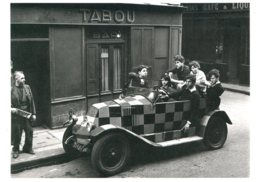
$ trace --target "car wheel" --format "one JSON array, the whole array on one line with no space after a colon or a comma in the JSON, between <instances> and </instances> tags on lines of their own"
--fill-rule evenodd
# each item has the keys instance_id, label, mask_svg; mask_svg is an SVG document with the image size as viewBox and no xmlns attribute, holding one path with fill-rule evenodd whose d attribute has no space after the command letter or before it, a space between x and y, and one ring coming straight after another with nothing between
<instances>
[{"instance_id":1,"label":"car wheel","mask_svg":"<svg viewBox=\"0 0 260 182\"><path fill-rule=\"evenodd\" d=\"M80 153L79 151L72 147L73 141L71 140L66 143L65 142L67 139L73 135L72 132L72 126L68 126L63 135L62 142L63 148L67 154L72 155L79 155Z\"/></svg>"},{"instance_id":2,"label":"car wheel","mask_svg":"<svg viewBox=\"0 0 260 182\"><path fill-rule=\"evenodd\" d=\"M206 129L204 137L204 142L206 146L210 149L217 149L221 148L224 144L226 140L228 131L226 123L224 119L220 117L212 117L209 121L206 127Z\"/></svg>"},{"instance_id":3,"label":"car wheel","mask_svg":"<svg viewBox=\"0 0 260 182\"><path fill-rule=\"evenodd\" d=\"M130 147L128 139L123 135L121 134L108 134L97 140L93 147L91 155L91 160L92 164L96 169L98 171L102 174L108 176L110 176L118 173L122 171L122 170L128 162L130 155Z\"/></svg>"}]
</instances>

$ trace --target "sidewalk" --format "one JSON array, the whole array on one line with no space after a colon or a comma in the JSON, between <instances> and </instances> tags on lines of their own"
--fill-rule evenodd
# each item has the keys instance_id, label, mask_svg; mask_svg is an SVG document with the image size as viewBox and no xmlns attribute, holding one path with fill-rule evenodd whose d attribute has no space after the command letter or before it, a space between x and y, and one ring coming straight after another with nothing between
<instances>
[{"instance_id":1,"label":"sidewalk","mask_svg":"<svg viewBox=\"0 0 260 182\"><path fill-rule=\"evenodd\" d=\"M44 164L53 163L54 163L56 159L63 158L66 156L62 146L62 140L63 134L66 128L56 129L54 129L54 130L42 127L35 127L34 129L33 140L33 148L35 152L35 155L32 155L24 153L20 153L18 158L14 159L13 159L11 154L11 172L13 173L18 172L24 169L39 166ZM24 135L23 133L20 149L21 151L24 141Z\"/></svg>"},{"instance_id":2,"label":"sidewalk","mask_svg":"<svg viewBox=\"0 0 260 182\"><path fill-rule=\"evenodd\" d=\"M243 86L235 84L225 83L221 83L223 87L227 90L235 92L244 94L249 95L250 95L250 87L248 86Z\"/></svg>"},{"instance_id":3,"label":"sidewalk","mask_svg":"<svg viewBox=\"0 0 260 182\"><path fill-rule=\"evenodd\" d=\"M63 134L66 128L56 129L50 129L42 127L36 127L35 129L34 127L33 148L35 152L35 155L25 154L26 153L21 153L17 159L15 159L11 158L11 172L13 173L21 171L21 170L35 167L50 164L57 163L57 161L62 161L71 160L66 155L63 149L62 144L62 140ZM250 91L249 87L231 84L222 83L223 87L227 90L231 91L245 94L250 95ZM21 143L23 144L24 140L24 135ZM20 148L21 150L22 146L22 144Z\"/></svg>"}]
</instances>

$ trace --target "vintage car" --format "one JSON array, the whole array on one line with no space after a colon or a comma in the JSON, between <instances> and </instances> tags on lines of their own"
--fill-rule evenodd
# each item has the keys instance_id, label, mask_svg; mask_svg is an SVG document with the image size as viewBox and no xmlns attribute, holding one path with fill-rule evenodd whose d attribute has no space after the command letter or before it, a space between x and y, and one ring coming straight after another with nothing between
<instances>
[{"instance_id":1,"label":"vintage car","mask_svg":"<svg viewBox=\"0 0 260 182\"><path fill-rule=\"evenodd\" d=\"M201 119L199 127L189 127L188 130L185 126L190 113L190 101L178 101L158 102L157 98L151 99L148 91L147 94L133 94L124 98L110 101L93 104L89 109L86 115L77 117L70 112L70 123L65 132L63 138L63 146L66 153L74 155L81 153L91 153L91 161L93 166L99 172L104 175L113 175L123 170L127 163L131 154L131 149L135 143L139 141L147 144L153 147L165 147L183 144L188 142L203 141L209 149L220 149L224 144L227 137L227 125L232 123L225 111L217 110L206 112L206 105L205 98L201 98L200 105L200 111Z\"/></svg>"}]
</instances>

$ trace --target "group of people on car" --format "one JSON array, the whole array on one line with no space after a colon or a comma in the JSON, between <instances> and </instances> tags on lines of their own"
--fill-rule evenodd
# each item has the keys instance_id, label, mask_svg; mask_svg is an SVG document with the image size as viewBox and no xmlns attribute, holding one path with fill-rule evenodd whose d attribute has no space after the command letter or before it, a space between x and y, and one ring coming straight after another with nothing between
<instances>
[{"instance_id":1,"label":"group of people on car","mask_svg":"<svg viewBox=\"0 0 260 182\"><path fill-rule=\"evenodd\" d=\"M161 78L159 88L157 88L157 93L159 93L157 102L163 101L164 103L170 99L181 100L191 100L190 119L191 125L197 125L199 118L199 112L200 98L205 96L207 104L207 110L211 111L212 110L219 109L220 101L220 97L224 91L224 90L219 79L220 75L219 70L215 69L210 70L208 74L209 81L207 80L204 72L200 69L200 65L198 61L190 61L189 66L185 65L185 61L184 57L180 55L175 55L174 59L176 67L165 72ZM148 84L147 80L148 72L149 67L145 65L141 65L137 68L137 72L130 72L128 81L125 86L123 90L123 95L125 95L128 87L131 86L148 88ZM155 93L150 96L155 98Z\"/></svg>"}]
</instances>

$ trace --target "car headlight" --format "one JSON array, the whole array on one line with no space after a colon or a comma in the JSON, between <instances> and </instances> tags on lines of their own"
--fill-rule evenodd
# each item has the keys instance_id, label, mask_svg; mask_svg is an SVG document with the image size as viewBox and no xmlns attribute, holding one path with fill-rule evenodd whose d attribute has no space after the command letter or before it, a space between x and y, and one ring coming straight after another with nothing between
<instances>
[{"instance_id":1,"label":"car headlight","mask_svg":"<svg viewBox=\"0 0 260 182\"><path fill-rule=\"evenodd\" d=\"M94 128L94 124L92 122L88 122L87 125L87 131L89 132Z\"/></svg>"}]
</instances>

